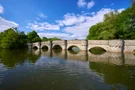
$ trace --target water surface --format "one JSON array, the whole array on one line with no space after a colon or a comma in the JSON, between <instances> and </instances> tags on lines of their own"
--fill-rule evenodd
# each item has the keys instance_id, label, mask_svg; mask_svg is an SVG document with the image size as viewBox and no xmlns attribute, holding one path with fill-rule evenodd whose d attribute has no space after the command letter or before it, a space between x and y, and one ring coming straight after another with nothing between
<instances>
[{"instance_id":1,"label":"water surface","mask_svg":"<svg viewBox=\"0 0 135 90\"><path fill-rule=\"evenodd\" d=\"M105 53L98 55L93 54L89 52L83 51L75 52L63 50L50 50L52 51L43 50L0 50L0 90L135 90L135 55L131 54L111 53Z\"/></svg>"}]
</instances>

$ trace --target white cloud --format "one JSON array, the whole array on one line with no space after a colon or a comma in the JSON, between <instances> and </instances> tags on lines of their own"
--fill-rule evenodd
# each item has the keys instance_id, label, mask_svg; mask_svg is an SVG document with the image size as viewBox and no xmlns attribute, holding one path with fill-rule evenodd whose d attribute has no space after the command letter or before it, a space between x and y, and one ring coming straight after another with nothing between
<instances>
[{"instance_id":1,"label":"white cloud","mask_svg":"<svg viewBox=\"0 0 135 90\"><path fill-rule=\"evenodd\" d=\"M78 0L77 4L79 8L80 7L87 7L87 9L88 9L92 8L95 4L95 2L93 1L87 2L84 0Z\"/></svg>"},{"instance_id":2,"label":"white cloud","mask_svg":"<svg viewBox=\"0 0 135 90\"><path fill-rule=\"evenodd\" d=\"M60 30L60 29L59 25L51 24L50 24L47 22L40 23L36 22L32 23L28 23L27 29L28 28L38 31L49 30Z\"/></svg>"},{"instance_id":3,"label":"white cloud","mask_svg":"<svg viewBox=\"0 0 135 90\"><path fill-rule=\"evenodd\" d=\"M44 37L50 38L55 37L57 37L63 39L73 39L74 36L71 35L66 33L38 33L38 34L41 38Z\"/></svg>"},{"instance_id":4,"label":"white cloud","mask_svg":"<svg viewBox=\"0 0 135 90\"><path fill-rule=\"evenodd\" d=\"M4 13L4 7L3 9L2 5L0 5L0 14Z\"/></svg>"},{"instance_id":5,"label":"white cloud","mask_svg":"<svg viewBox=\"0 0 135 90\"><path fill-rule=\"evenodd\" d=\"M122 8L117 11L120 13L126 9L124 8Z\"/></svg>"},{"instance_id":6,"label":"white cloud","mask_svg":"<svg viewBox=\"0 0 135 90\"><path fill-rule=\"evenodd\" d=\"M48 17L42 13L41 13L38 15L42 18L46 19Z\"/></svg>"},{"instance_id":7,"label":"white cloud","mask_svg":"<svg viewBox=\"0 0 135 90\"><path fill-rule=\"evenodd\" d=\"M18 27L18 24L12 21L9 21L1 17L0 18L0 32L4 32L3 31L13 27Z\"/></svg>"},{"instance_id":8,"label":"white cloud","mask_svg":"<svg viewBox=\"0 0 135 90\"><path fill-rule=\"evenodd\" d=\"M29 23L27 27L31 29L33 29L37 31L50 30L60 30L60 27L64 28L62 30L66 33L38 33L40 37L49 37L47 38L54 37L58 37L64 39L75 39L73 38L81 39L85 39L89 32L89 28L94 25L100 22L103 22L104 18L104 14L110 13L111 11L115 11L114 9L108 8L103 8L97 12L93 12L85 14L85 12L84 12L81 14L68 13L64 15L62 20L55 20L56 24L51 24L47 22L37 23L39 22ZM122 8L117 10L119 11L117 12L121 12L126 9Z\"/></svg>"},{"instance_id":9,"label":"white cloud","mask_svg":"<svg viewBox=\"0 0 135 90\"><path fill-rule=\"evenodd\" d=\"M85 7L87 4L88 3L84 0L78 0L77 4L79 8L80 7Z\"/></svg>"},{"instance_id":10,"label":"white cloud","mask_svg":"<svg viewBox=\"0 0 135 90\"><path fill-rule=\"evenodd\" d=\"M62 20L56 20L56 24L57 23L61 26L65 26L63 25L68 26L78 24L82 22L84 22L85 18L85 17L78 15L76 15L72 13L70 13L72 14L68 13L64 15L64 19Z\"/></svg>"},{"instance_id":11,"label":"white cloud","mask_svg":"<svg viewBox=\"0 0 135 90\"><path fill-rule=\"evenodd\" d=\"M90 13L93 15L95 15L95 12Z\"/></svg>"},{"instance_id":12,"label":"white cloud","mask_svg":"<svg viewBox=\"0 0 135 90\"><path fill-rule=\"evenodd\" d=\"M77 22L72 23L72 26L70 26L66 25L68 26L64 28L64 30L65 32L73 34L76 38L81 39L85 39L89 31L89 28L94 25L98 23L103 21L104 19L104 14L106 14L112 11L116 11L113 9L108 8L104 8L99 11L94 13L92 13L92 16L80 15L75 15L74 13L74 18L72 19L76 18L76 20L81 21L79 23ZM124 9L120 9L118 11L120 12ZM84 18L82 19L84 20L80 20L80 17ZM68 20L71 21L73 20Z\"/></svg>"},{"instance_id":13,"label":"white cloud","mask_svg":"<svg viewBox=\"0 0 135 90\"><path fill-rule=\"evenodd\" d=\"M88 1L87 7L88 9L92 8L95 4L95 2L93 1L89 2Z\"/></svg>"}]
</instances>

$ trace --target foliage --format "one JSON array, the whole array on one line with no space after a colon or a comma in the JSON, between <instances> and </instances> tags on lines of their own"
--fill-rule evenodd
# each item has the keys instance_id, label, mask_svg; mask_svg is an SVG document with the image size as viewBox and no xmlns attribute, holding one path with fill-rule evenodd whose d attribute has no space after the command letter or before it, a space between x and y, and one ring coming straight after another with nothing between
<instances>
[{"instance_id":1,"label":"foliage","mask_svg":"<svg viewBox=\"0 0 135 90\"><path fill-rule=\"evenodd\" d=\"M48 41L49 39L47 37L43 37L42 40L43 41Z\"/></svg>"},{"instance_id":2,"label":"foliage","mask_svg":"<svg viewBox=\"0 0 135 90\"><path fill-rule=\"evenodd\" d=\"M11 28L7 30L5 30L5 31L0 33L0 47L3 48L17 48L24 47L26 43L26 34L25 36L24 32L22 32L18 33L20 32L16 32L16 30Z\"/></svg>"},{"instance_id":3,"label":"foliage","mask_svg":"<svg viewBox=\"0 0 135 90\"><path fill-rule=\"evenodd\" d=\"M18 28L11 28L7 30L5 30L5 31L0 33L0 48L3 48L8 49L6 48L10 49L23 48L25 48L27 44L27 43L38 42L45 41L54 40L52 41L56 40L60 40L60 39L55 37L53 38L49 38L43 37L41 41L41 39L37 33L37 32L33 30L34 31L29 32L27 35L23 32L20 32L16 29Z\"/></svg>"},{"instance_id":4,"label":"foliage","mask_svg":"<svg viewBox=\"0 0 135 90\"><path fill-rule=\"evenodd\" d=\"M108 13L110 14L105 14L104 17L104 21L97 24L93 26L89 29L89 33L87 37L87 40L96 40L94 39L99 40L103 40L118 39L135 39L135 3L133 3L132 7L129 8L120 13L118 11L112 12Z\"/></svg>"},{"instance_id":5,"label":"foliage","mask_svg":"<svg viewBox=\"0 0 135 90\"><path fill-rule=\"evenodd\" d=\"M58 40L62 40L56 37L52 37L54 38L49 38L49 40L53 41Z\"/></svg>"},{"instance_id":6,"label":"foliage","mask_svg":"<svg viewBox=\"0 0 135 90\"><path fill-rule=\"evenodd\" d=\"M27 36L28 41L29 43L36 42L40 42L41 40L41 39L37 33L35 33L37 32L33 30L33 31L28 33Z\"/></svg>"},{"instance_id":7,"label":"foliage","mask_svg":"<svg viewBox=\"0 0 135 90\"><path fill-rule=\"evenodd\" d=\"M50 38L44 37L43 36L42 41L51 41L60 40L62 40L56 37Z\"/></svg>"}]
</instances>

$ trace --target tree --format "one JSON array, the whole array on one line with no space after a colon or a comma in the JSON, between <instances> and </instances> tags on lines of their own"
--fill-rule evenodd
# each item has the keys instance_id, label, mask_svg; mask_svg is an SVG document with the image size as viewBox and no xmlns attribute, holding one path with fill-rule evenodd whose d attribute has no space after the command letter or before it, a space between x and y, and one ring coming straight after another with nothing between
<instances>
[{"instance_id":1,"label":"tree","mask_svg":"<svg viewBox=\"0 0 135 90\"><path fill-rule=\"evenodd\" d=\"M118 39L135 39L135 2L134 4L133 2L132 7L128 8L120 13L118 11L112 12L109 13L104 15L104 21L93 26L89 29L89 33L87 37L87 40L90 40L88 39L92 40L96 39L97 40L103 40Z\"/></svg>"},{"instance_id":2,"label":"tree","mask_svg":"<svg viewBox=\"0 0 135 90\"><path fill-rule=\"evenodd\" d=\"M27 39L29 40L26 40L30 43L35 42L40 42L41 40L41 39L37 33L37 32L33 30L33 31L28 33L27 35Z\"/></svg>"},{"instance_id":3,"label":"tree","mask_svg":"<svg viewBox=\"0 0 135 90\"><path fill-rule=\"evenodd\" d=\"M24 48L27 42L27 34L26 36L24 32L20 32L19 35L18 43L19 47L23 48L23 46Z\"/></svg>"},{"instance_id":4,"label":"tree","mask_svg":"<svg viewBox=\"0 0 135 90\"><path fill-rule=\"evenodd\" d=\"M17 33L18 32L13 31L15 30L11 28L9 29L4 31L2 34L1 47L4 48L13 48L17 47L17 43L16 42L18 41L18 37L19 37Z\"/></svg>"},{"instance_id":5,"label":"tree","mask_svg":"<svg viewBox=\"0 0 135 90\"><path fill-rule=\"evenodd\" d=\"M62 40L56 37L52 37L54 38L50 38L48 39L54 41L57 40Z\"/></svg>"},{"instance_id":6,"label":"tree","mask_svg":"<svg viewBox=\"0 0 135 90\"><path fill-rule=\"evenodd\" d=\"M42 40L43 41L48 41L49 39L47 37L43 37Z\"/></svg>"},{"instance_id":7,"label":"tree","mask_svg":"<svg viewBox=\"0 0 135 90\"><path fill-rule=\"evenodd\" d=\"M27 42L27 37L24 32L20 32L16 29L11 28L6 30L5 31L0 33L0 48L6 48L10 49L19 48L24 48Z\"/></svg>"}]
</instances>

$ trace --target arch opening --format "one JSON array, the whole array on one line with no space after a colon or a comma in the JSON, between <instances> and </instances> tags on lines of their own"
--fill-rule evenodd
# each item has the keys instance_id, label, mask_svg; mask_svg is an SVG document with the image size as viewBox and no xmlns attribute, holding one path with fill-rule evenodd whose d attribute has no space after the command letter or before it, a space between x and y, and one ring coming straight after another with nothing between
<instances>
[{"instance_id":1,"label":"arch opening","mask_svg":"<svg viewBox=\"0 0 135 90\"><path fill-rule=\"evenodd\" d=\"M56 45L52 48L55 53L60 53L62 51L62 47L60 45Z\"/></svg>"},{"instance_id":2,"label":"arch opening","mask_svg":"<svg viewBox=\"0 0 135 90\"><path fill-rule=\"evenodd\" d=\"M133 50L133 54L135 55L135 50Z\"/></svg>"},{"instance_id":3,"label":"arch opening","mask_svg":"<svg viewBox=\"0 0 135 90\"><path fill-rule=\"evenodd\" d=\"M76 54L80 52L80 48L76 46L70 46L68 49L69 52L73 54Z\"/></svg>"},{"instance_id":4,"label":"arch opening","mask_svg":"<svg viewBox=\"0 0 135 90\"><path fill-rule=\"evenodd\" d=\"M59 45L56 45L52 48L55 49L61 49L63 48Z\"/></svg>"},{"instance_id":5,"label":"arch opening","mask_svg":"<svg viewBox=\"0 0 135 90\"><path fill-rule=\"evenodd\" d=\"M107 52L104 48L100 47L94 47L89 50L92 54L98 55L105 54L103 53Z\"/></svg>"},{"instance_id":6,"label":"arch opening","mask_svg":"<svg viewBox=\"0 0 135 90\"><path fill-rule=\"evenodd\" d=\"M38 48L39 47L35 46L31 49L37 50Z\"/></svg>"},{"instance_id":7,"label":"arch opening","mask_svg":"<svg viewBox=\"0 0 135 90\"><path fill-rule=\"evenodd\" d=\"M43 51L48 51L48 48L45 44L42 48Z\"/></svg>"}]
</instances>

